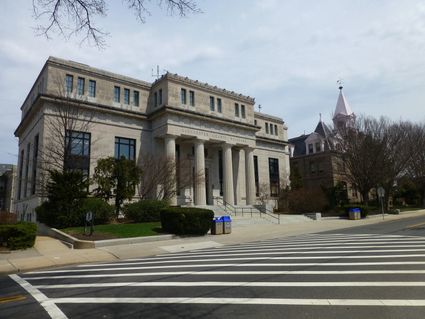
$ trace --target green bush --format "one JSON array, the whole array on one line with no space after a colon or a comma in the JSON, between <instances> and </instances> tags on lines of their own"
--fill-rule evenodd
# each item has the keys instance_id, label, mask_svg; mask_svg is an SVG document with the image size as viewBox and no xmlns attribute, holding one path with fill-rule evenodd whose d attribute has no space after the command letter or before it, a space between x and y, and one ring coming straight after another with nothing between
<instances>
[{"instance_id":1,"label":"green bush","mask_svg":"<svg viewBox=\"0 0 425 319\"><path fill-rule=\"evenodd\" d=\"M206 209L186 207L168 207L170 208L163 209L160 214L161 223L162 227L166 232L181 235L205 235L209 231L214 215L213 211Z\"/></svg>"},{"instance_id":2,"label":"green bush","mask_svg":"<svg viewBox=\"0 0 425 319\"><path fill-rule=\"evenodd\" d=\"M84 224L83 213L80 206L74 207L74 210L67 213L65 213L56 205L48 201L42 204L35 209L37 216L38 221L47 225L54 228L61 228L81 226Z\"/></svg>"},{"instance_id":3,"label":"green bush","mask_svg":"<svg viewBox=\"0 0 425 319\"><path fill-rule=\"evenodd\" d=\"M130 219L137 223L144 222L156 222L160 221L160 212L164 209L168 207L168 202L163 200L143 200L136 202L125 205L123 209L123 212L126 218Z\"/></svg>"},{"instance_id":4,"label":"green bush","mask_svg":"<svg viewBox=\"0 0 425 319\"><path fill-rule=\"evenodd\" d=\"M114 215L114 207L109 204L104 200L100 198L85 198L82 203L82 214L81 219L82 217L84 222L85 213L91 211L94 215L94 225L104 224L108 223Z\"/></svg>"},{"instance_id":5,"label":"green bush","mask_svg":"<svg viewBox=\"0 0 425 319\"><path fill-rule=\"evenodd\" d=\"M23 249L28 248L33 246L35 241L37 228L36 224L32 223L20 222L21 223L14 224L0 225L0 245L6 244L7 247L13 250L18 249Z\"/></svg>"}]
</instances>

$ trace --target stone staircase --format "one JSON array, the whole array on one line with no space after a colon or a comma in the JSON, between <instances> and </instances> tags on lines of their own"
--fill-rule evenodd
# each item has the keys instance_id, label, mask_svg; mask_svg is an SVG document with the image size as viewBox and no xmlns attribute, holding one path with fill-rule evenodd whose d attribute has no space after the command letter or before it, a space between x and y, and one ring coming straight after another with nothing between
<instances>
[{"instance_id":1,"label":"stone staircase","mask_svg":"<svg viewBox=\"0 0 425 319\"><path fill-rule=\"evenodd\" d=\"M233 226L240 226L258 224L277 224L278 220L266 214L260 212L257 208L250 206L234 206L235 210L234 211L229 209L225 210L223 206L219 205L208 205L204 206L196 206L208 209L213 211L215 217L225 216L226 215L231 216ZM280 224L290 224L304 222L313 222L313 220L303 215L281 214L280 217Z\"/></svg>"}]
</instances>

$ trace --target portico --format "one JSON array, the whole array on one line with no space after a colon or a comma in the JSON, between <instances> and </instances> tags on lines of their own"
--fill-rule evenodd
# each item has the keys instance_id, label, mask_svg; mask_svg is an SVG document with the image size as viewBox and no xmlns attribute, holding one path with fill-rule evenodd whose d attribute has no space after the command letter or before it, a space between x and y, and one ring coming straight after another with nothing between
<instances>
[{"instance_id":1,"label":"portico","mask_svg":"<svg viewBox=\"0 0 425 319\"><path fill-rule=\"evenodd\" d=\"M182 135L168 135L163 136L164 146L164 152L167 158L175 163L176 170L175 171L178 189L175 196L171 200L171 204L176 205L187 204L188 201L197 206L211 205L214 204L214 198L220 197L227 203L233 205L253 205L255 202L255 189L253 148L246 145L234 144L230 144L225 141L213 140ZM192 181L183 185L178 182L182 180L182 174L188 174L187 164L191 165L192 173ZM234 167L243 168L238 170L243 174L235 174ZM182 164L182 159L188 161ZM235 163L235 158L240 161Z\"/></svg>"}]
</instances>

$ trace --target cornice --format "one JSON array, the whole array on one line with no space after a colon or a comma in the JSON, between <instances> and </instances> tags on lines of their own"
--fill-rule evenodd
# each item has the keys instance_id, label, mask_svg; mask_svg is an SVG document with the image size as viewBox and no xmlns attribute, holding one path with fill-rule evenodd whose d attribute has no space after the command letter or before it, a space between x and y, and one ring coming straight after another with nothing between
<instances>
[{"instance_id":1,"label":"cornice","mask_svg":"<svg viewBox=\"0 0 425 319\"><path fill-rule=\"evenodd\" d=\"M197 80L193 80L179 75L168 72L162 76L158 79L151 85L153 86L162 81L167 80L172 81L176 83L180 83L200 89L208 91L217 95L226 96L230 98L238 100L248 104L255 104L255 98L224 89L225 88L220 88L216 86L213 86L207 83L201 82Z\"/></svg>"}]
</instances>

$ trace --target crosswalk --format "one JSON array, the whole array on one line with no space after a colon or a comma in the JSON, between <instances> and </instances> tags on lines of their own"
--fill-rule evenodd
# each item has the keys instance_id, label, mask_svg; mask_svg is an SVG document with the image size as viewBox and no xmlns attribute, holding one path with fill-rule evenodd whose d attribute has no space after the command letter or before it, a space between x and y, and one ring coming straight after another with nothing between
<instances>
[{"instance_id":1,"label":"crosswalk","mask_svg":"<svg viewBox=\"0 0 425 319\"><path fill-rule=\"evenodd\" d=\"M425 237L372 234L310 234L288 238L279 238L244 244L175 253L168 253L149 258L131 259L118 262L93 264L61 269L32 272L10 276L30 293L46 310L52 318L108 317L123 317L148 315L155 318L214 318L218 317L233 318L281 317L282 313L291 314L290 318L325 318L331 313L349 318L354 318L375 312L379 318L398 318L398 314L403 314L403 318L425 318Z\"/></svg>"}]
</instances>

